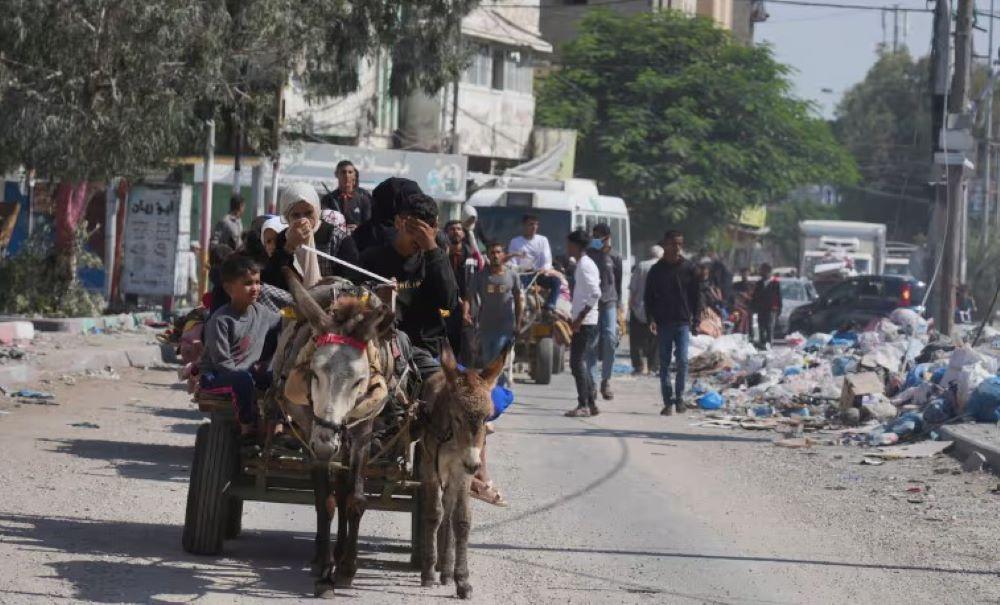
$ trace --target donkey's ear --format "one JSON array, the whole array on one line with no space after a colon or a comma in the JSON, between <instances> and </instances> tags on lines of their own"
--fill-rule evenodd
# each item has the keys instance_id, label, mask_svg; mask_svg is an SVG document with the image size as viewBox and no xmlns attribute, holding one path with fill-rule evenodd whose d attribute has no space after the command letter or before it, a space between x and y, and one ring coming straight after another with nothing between
<instances>
[{"instance_id":1,"label":"donkey's ear","mask_svg":"<svg viewBox=\"0 0 1000 605\"><path fill-rule=\"evenodd\" d=\"M298 275L290 267L283 267L282 271L291 292L297 311L302 318L306 319L315 332L320 333L329 331L329 317L303 285Z\"/></svg>"},{"instance_id":2,"label":"donkey's ear","mask_svg":"<svg viewBox=\"0 0 1000 605\"><path fill-rule=\"evenodd\" d=\"M503 348L500 354L487 365L480 373L480 377L492 388L501 373L506 365L507 358L513 345L513 339Z\"/></svg>"},{"instance_id":3,"label":"donkey's ear","mask_svg":"<svg viewBox=\"0 0 1000 605\"><path fill-rule=\"evenodd\" d=\"M452 349L446 337L443 341L441 353L441 363L442 369L448 382L453 383L458 380L458 372L457 362Z\"/></svg>"},{"instance_id":4,"label":"donkey's ear","mask_svg":"<svg viewBox=\"0 0 1000 605\"><path fill-rule=\"evenodd\" d=\"M368 310L364 312L363 317L354 328L353 336L366 342L373 340L380 334L383 321L388 311L386 305L378 308Z\"/></svg>"}]
</instances>

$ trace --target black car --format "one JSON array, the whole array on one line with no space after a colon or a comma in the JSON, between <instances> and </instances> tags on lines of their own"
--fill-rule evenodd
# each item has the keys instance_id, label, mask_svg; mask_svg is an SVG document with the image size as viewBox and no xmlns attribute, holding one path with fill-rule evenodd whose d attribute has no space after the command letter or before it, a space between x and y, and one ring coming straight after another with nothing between
<instances>
[{"instance_id":1,"label":"black car","mask_svg":"<svg viewBox=\"0 0 1000 605\"><path fill-rule=\"evenodd\" d=\"M789 330L807 335L817 332L831 332L849 325L860 329L874 319L887 316L898 308L911 308L919 313L923 314L922 302L926 289L925 283L909 277L892 275L863 275L849 278L833 286L816 300L795 309L789 319Z\"/></svg>"}]
</instances>

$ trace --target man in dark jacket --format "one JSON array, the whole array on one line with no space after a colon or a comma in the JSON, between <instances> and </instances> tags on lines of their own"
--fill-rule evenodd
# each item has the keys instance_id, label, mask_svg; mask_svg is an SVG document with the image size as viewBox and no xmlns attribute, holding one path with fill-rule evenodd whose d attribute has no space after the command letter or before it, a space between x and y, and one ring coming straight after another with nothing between
<instances>
[{"instance_id":1,"label":"man in dark jacket","mask_svg":"<svg viewBox=\"0 0 1000 605\"><path fill-rule=\"evenodd\" d=\"M672 415L674 406L679 413L685 410L682 398L685 388L688 359L688 348L692 325L699 316L699 281L694 264L681 255L684 239L680 231L670 230L665 233L662 243L665 255L649 270L644 296L645 308L652 333L656 335L659 341L661 394L664 406L661 415ZM669 370L672 357L676 360L676 380L671 384Z\"/></svg>"},{"instance_id":2,"label":"man in dark jacket","mask_svg":"<svg viewBox=\"0 0 1000 605\"><path fill-rule=\"evenodd\" d=\"M357 226L371 219L372 209L372 197L370 193L359 186L359 173L355 166L348 160L343 160L337 164L335 173L338 180L338 188L324 196L321 200L322 208L335 210L344 215L348 230L353 231Z\"/></svg>"},{"instance_id":3,"label":"man in dark jacket","mask_svg":"<svg viewBox=\"0 0 1000 605\"><path fill-rule=\"evenodd\" d=\"M436 357L440 354L443 341L446 337L445 318L458 304L458 287L445 250L439 246L436 238L438 209L435 201L424 194L405 196L397 206L391 243L367 248L361 255L361 267L380 275L397 281L396 311L398 328L408 335L413 345Z\"/></svg>"},{"instance_id":4,"label":"man in dark jacket","mask_svg":"<svg viewBox=\"0 0 1000 605\"><path fill-rule=\"evenodd\" d=\"M592 230L592 241L587 253L597 265L600 275L601 296L598 307L599 327L599 342L594 357L587 362L592 372L596 366L597 356L601 361L601 395L606 400L613 400L613 394L610 385L614 364L615 354L619 341L618 327L622 296L622 259L611 247L611 228L605 223L595 224Z\"/></svg>"},{"instance_id":5,"label":"man in dark jacket","mask_svg":"<svg viewBox=\"0 0 1000 605\"><path fill-rule=\"evenodd\" d=\"M775 319L782 313L782 301L780 289L780 284L777 279L772 277L770 264L763 263L757 268L761 278L757 283L751 298L751 309L757 315L758 327L758 348L765 349L772 343Z\"/></svg>"}]
</instances>

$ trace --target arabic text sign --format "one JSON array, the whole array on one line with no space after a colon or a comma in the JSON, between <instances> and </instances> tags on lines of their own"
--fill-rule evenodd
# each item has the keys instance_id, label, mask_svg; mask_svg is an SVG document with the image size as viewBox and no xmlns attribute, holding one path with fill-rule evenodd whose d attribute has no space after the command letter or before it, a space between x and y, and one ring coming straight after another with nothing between
<instances>
[{"instance_id":1,"label":"arabic text sign","mask_svg":"<svg viewBox=\"0 0 1000 605\"><path fill-rule=\"evenodd\" d=\"M281 149L281 181L286 182L300 180L327 184L332 189L335 184L334 169L337 163L343 160L349 160L357 167L362 185L369 188L391 177L402 177L416 181L425 193L440 200L453 201L464 201L467 160L466 156L395 150L372 149L316 143L299 143Z\"/></svg>"},{"instance_id":2,"label":"arabic text sign","mask_svg":"<svg viewBox=\"0 0 1000 605\"><path fill-rule=\"evenodd\" d=\"M123 258L122 291L126 293L147 296L178 296L184 294L187 283L188 264L185 256L178 254L179 250L186 251L189 247L190 236L189 231L191 198L190 186L134 186L129 193L126 210Z\"/></svg>"}]
</instances>

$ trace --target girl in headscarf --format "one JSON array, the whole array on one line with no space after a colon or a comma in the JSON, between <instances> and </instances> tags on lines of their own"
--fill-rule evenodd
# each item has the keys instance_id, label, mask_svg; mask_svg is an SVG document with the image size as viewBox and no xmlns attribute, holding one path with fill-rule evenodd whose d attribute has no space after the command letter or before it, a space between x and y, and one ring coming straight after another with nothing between
<instances>
[{"instance_id":1,"label":"girl in headscarf","mask_svg":"<svg viewBox=\"0 0 1000 605\"><path fill-rule=\"evenodd\" d=\"M287 226L281 216L272 216L261 225L260 236L261 242L267 257L270 258L274 253L277 247L278 236L286 230Z\"/></svg>"},{"instance_id":2,"label":"girl in headscarf","mask_svg":"<svg viewBox=\"0 0 1000 605\"><path fill-rule=\"evenodd\" d=\"M334 262L319 256L304 245L353 264L358 263L358 251L346 229L331 224L322 220L319 197L314 187L308 183L296 182L284 187L279 196L279 211L288 228L277 235L274 251L261 277L264 282L288 290L287 284L281 270L285 266L293 267L301 277L306 287L311 287L325 277L338 276L350 279L354 277L353 272Z\"/></svg>"}]
</instances>

